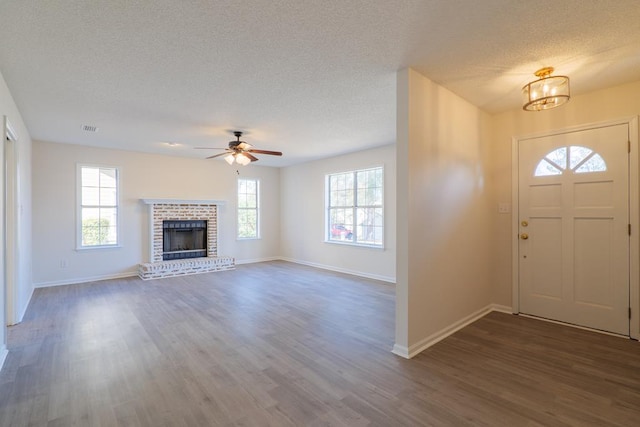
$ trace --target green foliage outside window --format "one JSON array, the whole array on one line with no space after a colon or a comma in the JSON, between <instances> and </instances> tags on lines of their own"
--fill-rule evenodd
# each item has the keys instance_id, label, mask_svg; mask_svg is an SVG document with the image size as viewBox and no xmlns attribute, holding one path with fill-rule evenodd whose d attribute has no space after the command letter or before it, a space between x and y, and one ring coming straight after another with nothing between
<instances>
[{"instance_id":1,"label":"green foliage outside window","mask_svg":"<svg viewBox=\"0 0 640 427\"><path fill-rule=\"evenodd\" d=\"M84 219L82 223L82 244L86 246L105 245L111 243L109 240L110 224L109 220L105 218L100 219L92 218Z\"/></svg>"}]
</instances>

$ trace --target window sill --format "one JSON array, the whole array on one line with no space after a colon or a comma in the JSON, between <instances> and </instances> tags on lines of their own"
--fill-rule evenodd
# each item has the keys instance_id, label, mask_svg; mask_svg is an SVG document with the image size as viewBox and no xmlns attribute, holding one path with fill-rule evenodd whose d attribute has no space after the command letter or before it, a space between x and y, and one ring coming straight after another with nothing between
<instances>
[{"instance_id":1,"label":"window sill","mask_svg":"<svg viewBox=\"0 0 640 427\"><path fill-rule=\"evenodd\" d=\"M250 241L261 240L261 237L250 237L246 238L236 238L236 241Z\"/></svg>"},{"instance_id":2,"label":"window sill","mask_svg":"<svg viewBox=\"0 0 640 427\"><path fill-rule=\"evenodd\" d=\"M90 246L79 246L74 249L77 251L89 251L96 250L113 249L117 249L122 248L122 245L118 244L116 245L110 245Z\"/></svg>"},{"instance_id":3,"label":"window sill","mask_svg":"<svg viewBox=\"0 0 640 427\"><path fill-rule=\"evenodd\" d=\"M352 243L347 241L325 240L324 239L324 243L331 244L361 248L371 249L376 250L385 250L385 249L384 245L380 246L379 245L375 245L356 243Z\"/></svg>"}]
</instances>

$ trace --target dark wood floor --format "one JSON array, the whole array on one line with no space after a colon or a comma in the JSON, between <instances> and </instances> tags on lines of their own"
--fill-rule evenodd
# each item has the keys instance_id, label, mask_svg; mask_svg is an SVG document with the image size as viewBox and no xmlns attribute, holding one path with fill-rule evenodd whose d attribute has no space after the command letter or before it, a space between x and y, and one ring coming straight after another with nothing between
<instances>
[{"instance_id":1,"label":"dark wood floor","mask_svg":"<svg viewBox=\"0 0 640 427\"><path fill-rule=\"evenodd\" d=\"M0 377L0 426L139 426L361 426L484 425L491 426L640 425L640 343L507 314L492 313L408 361L390 353L394 339L394 288L387 284L280 262L240 266L234 271L144 282L133 278L36 290L23 323L9 329L9 355Z\"/></svg>"}]
</instances>

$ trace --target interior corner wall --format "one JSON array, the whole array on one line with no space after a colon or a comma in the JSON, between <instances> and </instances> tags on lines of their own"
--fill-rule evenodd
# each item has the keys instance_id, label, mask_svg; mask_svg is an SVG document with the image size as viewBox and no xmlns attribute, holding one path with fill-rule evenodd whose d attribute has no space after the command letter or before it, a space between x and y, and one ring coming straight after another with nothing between
<instances>
[{"instance_id":1,"label":"interior corner wall","mask_svg":"<svg viewBox=\"0 0 640 427\"><path fill-rule=\"evenodd\" d=\"M235 168L223 161L188 158L47 142L33 141L33 279L36 286L49 286L136 275L138 263L149 261L149 207L141 202L142 198L161 199L222 200L226 203L218 209L219 255L235 257L238 263L268 260L279 257L280 215L280 172L278 168L255 166ZM120 172L120 229L121 247L104 249L90 249L76 250L77 223L76 172L78 164L94 164L118 167ZM236 240L237 177L260 179L260 209L261 239Z\"/></svg>"},{"instance_id":2,"label":"interior corner wall","mask_svg":"<svg viewBox=\"0 0 640 427\"><path fill-rule=\"evenodd\" d=\"M514 109L491 117L492 136L491 151L492 175L489 180L494 193L492 202L494 206L492 244L494 259L492 268L493 298L494 303L507 306L512 306L512 266L511 249L515 238L512 234L512 214L497 214L497 203L516 203L511 200L512 182L511 170L512 156L512 137L517 137L582 125L621 119L640 115L640 81L631 83L572 97L568 103L558 108L539 112L526 112L521 109Z\"/></svg>"},{"instance_id":3,"label":"interior corner wall","mask_svg":"<svg viewBox=\"0 0 640 427\"><path fill-rule=\"evenodd\" d=\"M396 241L394 232L396 224L396 204L395 189L396 185L395 154L395 144L283 168L281 170L282 205L281 252L283 258L295 262L391 282L395 282L395 269ZM327 174L372 167L384 166L384 208L384 249L373 248L325 242L325 178Z\"/></svg>"},{"instance_id":4,"label":"interior corner wall","mask_svg":"<svg viewBox=\"0 0 640 427\"><path fill-rule=\"evenodd\" d=\"M399 70L398 81L398 165L397 199L400 223L407 222L398 228L397 291L406 307L398 307L396 322L406 321L407 349L409 357L418 352L449 328L481 311L491 304L491 251L489 246L491 225L490 194L487 185L490 133L490 117L481 110L412 69ZM395 345L403 347L400 335Z\"/></svg>"},{"instance_id":5,"label":"interior corner wall","mask_svg":"<svg viewBox=\"0 0 640 427\"><path fill-rule=\"evenodd\" d=\"M16 203L15 210L17 214L14 224L7 224L8 228L12 226L20 238L20 245L16 248L12 248L16 253L19 263L15 266L15 303L14 307L15 315L13 319L6 319L12 323L20 322L30 301L33 290L31 271L31 256L32 252L31 239L31 138L20 113L5 82L4 78L0 73L0 117L6 116L16 132L19 139L16 143L16 156L18 160L17 168ZM2 311L0 319L5 319L6 303L4 299L5 295L4 270L1 275L2 279L2 299L0 306ZM5 184L4 165L5 161L3 156L2 161L2 172L0 178L0 189L4 188ZM4 329L2 327L2 338L1 342L5 342ZM0 223L4 223L6 218L2 217ZM6 142L3 140L3 149Z\"/></svg>"}]
</instances>

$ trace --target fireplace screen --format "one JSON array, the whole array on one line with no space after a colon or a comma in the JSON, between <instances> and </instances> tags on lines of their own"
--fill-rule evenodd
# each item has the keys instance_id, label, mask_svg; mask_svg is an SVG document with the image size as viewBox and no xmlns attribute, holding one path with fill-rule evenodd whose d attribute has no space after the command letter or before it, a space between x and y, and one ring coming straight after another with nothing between
<instances>
[{"instance_id":1,"label":"fireplace screen","mask_svg":"<svg viewBox=\"0 0 640 427\"><path fill-rule=\"evenodd\" d=\"M163 260L181 259L203 257L207 256L207 220L165 220L163 223Z\"/></svg>"}]
</instances>

